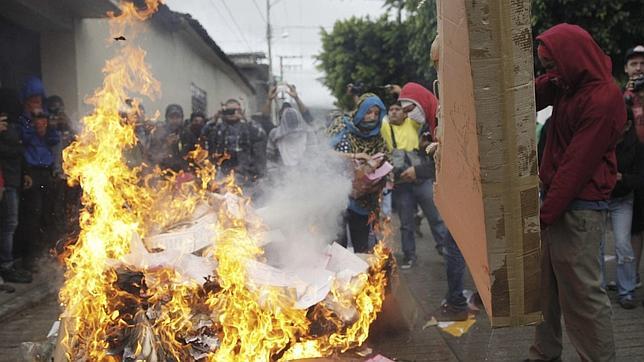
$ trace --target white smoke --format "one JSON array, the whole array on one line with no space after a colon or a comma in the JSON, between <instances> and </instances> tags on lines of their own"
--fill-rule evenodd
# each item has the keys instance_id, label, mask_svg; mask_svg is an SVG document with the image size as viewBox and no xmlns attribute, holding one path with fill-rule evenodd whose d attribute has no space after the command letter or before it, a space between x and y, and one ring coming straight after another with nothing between
<instances>
[{"instance_id":1,"label":"white smoke","mask_svg":"<svg viewBox=\"0 0 644 362\"><path fill-rule=\"evenodd\" d=\"M270 264L295 268L310 266L318 260L329 243L337 239L343 227L342 214L346 209L351 188L351 173L347 171L346 163L327 146L328 141L324 138L314 150L309 149L303 162L298 167L281 169L279 180L272 180L269 189L265 190L264 207L257 211L271 230L279 230L284 236L283 240L271 242L265 249Z\"/></svg>"}]
</instances>

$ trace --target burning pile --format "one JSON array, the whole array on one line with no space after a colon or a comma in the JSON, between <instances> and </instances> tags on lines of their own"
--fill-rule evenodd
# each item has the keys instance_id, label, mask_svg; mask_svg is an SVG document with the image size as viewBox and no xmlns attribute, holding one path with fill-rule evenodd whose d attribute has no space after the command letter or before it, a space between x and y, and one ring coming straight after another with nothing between
<instances>
[{"instance_id":1,"label":"burning pile","mask_svg":"<svg viewBox=\"0 0 644 362\"><path fill-rule=\"evenodd\" d=\"M215 169L202 149L190 154L196 177L188 182L183 175L128 165L125 156L136 144L134 125L118 114L125 100L138 96L155 97L161 88L144 62L145 51L132 45L136 35L133 30L155 12L158 6L157 0L147 0L144 11L127 2L122 3L120 15L110 14L111 39L125 35L127 42L118 42L119 54L106 62L104 85L89 100L96 110L83 120L83 130L76 141L64 152L65 169L71 180L81 184L84 192L80 235L66 260L66 280L60 296L64 309L59 349L67 360L115 360L179 361L194 360L230 361L269 361L321 356L359 346L368 336L369 327L382 305L389 257L384 247L377 245L374 254L359 258L335 244L330 246L318 264L301 273L269 266L261 246L269 241L269 234L232 181L215 182Z\"/></svg>"}]
</instances>

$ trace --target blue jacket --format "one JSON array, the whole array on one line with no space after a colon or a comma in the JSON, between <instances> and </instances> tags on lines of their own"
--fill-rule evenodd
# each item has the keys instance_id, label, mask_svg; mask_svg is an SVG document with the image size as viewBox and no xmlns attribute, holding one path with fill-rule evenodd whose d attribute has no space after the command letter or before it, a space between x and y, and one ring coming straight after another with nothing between
<instances>
[{"instance_id":1,"label":"blue jacket","mask_svg":"<svg viewBox=\"0 0 644 362\"><path fill-rule=\"evenodd\" d=\"M19 116L20 130L20 134L25 151L24 158L28 167L49 167L53 166L54 160L53 146L57 145L60 141L60 136L56 130L48 126L47 132L44 137L39 137L36 133L32 120L25 115Z\"/></svg>"}]
</instances>

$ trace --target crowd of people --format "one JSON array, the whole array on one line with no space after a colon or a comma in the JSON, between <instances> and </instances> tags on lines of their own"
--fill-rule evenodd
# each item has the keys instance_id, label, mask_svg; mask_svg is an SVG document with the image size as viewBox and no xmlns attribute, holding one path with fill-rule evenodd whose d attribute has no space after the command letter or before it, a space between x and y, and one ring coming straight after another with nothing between
<instances>
[{"instance_id":1,"label":"crowd of people","mask_svg":"<svg viewBox=\"0 0 644 362\"><path fill-rule=\"evenodd\" d=\"M641 286L639 271L644 231L644 45L627 50L624 69L629 81L621 91L612 76L610 60L587 32L576 25L560 24L538 36L538 57L545 72L534 80L537 108L553 106L552 116L538 132L541 191L542 264L541 297L544 321L537 326L535 342L529 353L534 360L555 360L561 356L562 313L571 342L583 360L614 360L615 354L607 289L616 289L621 307L635 309L635 289ZM222 177L234 174L237 183L251 196L261 195L261 188L283 175L285 169L298 169L311 149L327 143L330 148L326 157L342 158L354 179L337 242L359 253L370 252L378 223L388 219L394 209L400 222L401 269L412 269L416 263L416 220L419 207L429 224L438 253L444 257L448 288L444 303L432 314L439 321L468 319L468 304L462 292L466 262L434 203L435 155L440 143L435 134L440 119L438 98L421 84L411 82L401 86L389 86L395 100L387 106L375 93L353 92L356 106L352 112L340 113L320 128L292 85L272 88L261 116L247 118L241 100L230 98L213 117L194 111L186 120L181 105L167 105L162 122L147 121L142 105L129 99L120 111L121 118L134 124L138 143L124 153L131 166L149 165L176 172L191 172L186 156L198 147L205 149ZM62 167L62 150L73 141L75 133L59 96L47 97L41 80L31 77L20 93L3 90L0 96L0 154L3 188L0 219L0 274L6 282L30 283L40 258L60 240L72 237L77 230L81 190L67 184ZM611 221L616 257L615 283L604 269L608 217ZM269 120L275 103L276 126ZM437 53L432 51L432 59L438 69Z\"/></svg>"}]
</instances>

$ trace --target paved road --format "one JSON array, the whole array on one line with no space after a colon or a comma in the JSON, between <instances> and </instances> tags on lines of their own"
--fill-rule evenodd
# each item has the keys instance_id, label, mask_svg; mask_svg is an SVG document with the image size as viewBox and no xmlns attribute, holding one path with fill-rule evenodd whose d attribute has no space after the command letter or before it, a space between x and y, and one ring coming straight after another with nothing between
<instances>
[{"instance_id":1,"label":"paved road","mask_svg":"<svg viewBox=\"0 0 644 362\"><path fill-rule=\"evenodd\" d=\"M422 322L412 331L391 336L383 336L367 340L370 347L388 357L403 361L519 361L525 358L533 336L533 327L497 329L492 330L484 314L479 314L476 323L468 333L459 338L445 334L435 327L421 330ZM59 313L56 297L53 293L41 303L0 322L0 361L18 361L20 344L24 341L39 341L44 339L46 334ZM430 313L440 302L446 289L443 260L435 253L429 230L424 224L423 229L425 237L418 242L419 263L412 269L401 273L409 285L421 308L421 315ZM614 303L614 326L618 361L634 361L644 359L644 308L640 307L629 311L623 309L616 304L615 293L610 293ZM566 342L563 359L567 361L577 361L578 359L570 344ZM614 264L608 264L608 276L614 275ZM467 287L472 289L472 282L468 280Z\"/></svg>"}]
</instances>

